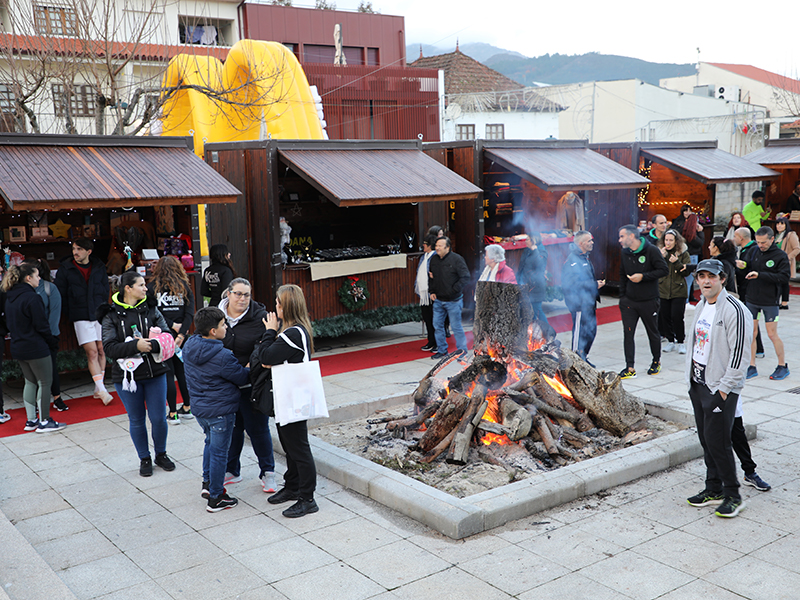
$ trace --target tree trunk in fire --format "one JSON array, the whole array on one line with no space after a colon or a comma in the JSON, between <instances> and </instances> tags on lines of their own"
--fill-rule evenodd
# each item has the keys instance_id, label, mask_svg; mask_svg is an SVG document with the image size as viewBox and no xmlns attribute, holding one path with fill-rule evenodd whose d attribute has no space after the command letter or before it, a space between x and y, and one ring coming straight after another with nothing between
<instances>
[{"instance_id":1,"label":"tree trunk in fire","mask_svg":"<svg viewBox=\"0 0 800 600\"><path fill-rule=\"evenodd\" d=\"M457 426L468 406L470 398L459 392L451 392L442 404L436 414L434 420L423 436L418 444L419 449L425 453L429 452Z\"/></svg>"},{"instance_id":2,"label":"tree trunk in fire","mask_svg":"<svg viewBox=\"0 0 800 600\"><path fill-rule=\"evenodd\" d=\"M608 372L600 373L589 365L573 352L562 348L568 366L560 370L561 377L577 402L587 410L598 426L610 432L615 436L622 437L632 429L638 428L645 416L645 408L641 400L625 391L618 376L614 373Z\"/></svg>"},{"instance_id":3,"label":"tree trunk in fire","mask_svg":"<svg viewBox=\"0 0 800 600\"><path fill-rule=\"evenodd\" d=\"M477 425L482 418L488 405L485 399L488 388L482 384L478 384L473 391L469 404L459 424L446 458L446 462L461 465L466 464L470 446Z\"/></svg>"},{"instance_id":4,"label":"tree trunk in fire","mask_svg":"<svg viewBox=\"0 0 800 600\"><path fill-rule=\"evenodd\" d=\"M475 354L490 354L489 349L502 354L512 355L516 352L527 352L528 327L533 321L533 313L529 301L517 285L497 282L478 282L476 289L476 305L473 329Z\"/></svg>"}]
</instances>

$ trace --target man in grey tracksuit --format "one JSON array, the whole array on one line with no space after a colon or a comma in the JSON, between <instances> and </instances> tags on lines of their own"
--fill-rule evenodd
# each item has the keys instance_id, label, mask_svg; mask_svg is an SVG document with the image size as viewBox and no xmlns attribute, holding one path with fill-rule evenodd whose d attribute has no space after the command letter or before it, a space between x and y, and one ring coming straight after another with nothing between
<instances>
[{"instance_id":1,"label":"man in grey tracksuit","mask_svg":"<svg viewBox=\"0 0 800 600\"><path fill-rule=\"evenodd\" d=\"M724 289L726 275L723 264L718 259L706 259L698 264L695 275L703 297L697 306L691 334L691 351L687 353L686 378L693 407L698 434L703 449L707 472L705 489L687 500L693 506L719 505L715 513L719 517L735 517L744 506L739 491L739 486L731 441L731 434L738 398L743 387L750 356L753 331L751 314L743 304Z\"/></svg>"}]
</instances>

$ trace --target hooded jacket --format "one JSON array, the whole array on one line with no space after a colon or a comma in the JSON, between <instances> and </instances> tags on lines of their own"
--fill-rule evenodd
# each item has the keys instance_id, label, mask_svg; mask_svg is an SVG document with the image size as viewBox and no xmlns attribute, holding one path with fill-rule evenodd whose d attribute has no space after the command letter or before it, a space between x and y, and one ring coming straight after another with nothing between
<instances>
[{"instance_id":1,"label":"hooded jacket","mask_svg":"<svg viewBox=\"0 0 800 600\"><path fill-rule=\"evenodd\" d=\"M34 360L49 357L52 349L58 349L58 339L52 334L48 321L43 301L32 286L24 282L18 282L6 293L5 310L6 322L11 335L10 346L11 357L18 360Z\"/></svg>"},{"instance_id":2,"label":"hooded jacket","mask_svg":"<svg viewBox=\"0 0 800 600\"><path fill-rule=\"evenodd\" d=\"M747 280L747 294L746 301L759 306L776 306L780 304L782 286L788 283L790 274L789 262L786 253L773 243L766 251L762 252L758 247L749 254L749 259L744 273L758 272L758 278Z\"/></svg>"},{"instance_id":3,"label":"hooded jacket","mask_svg":"<svg viewBox=\"0 0 800 600\"><path fill-rule=\"evenodd\" d=\"M95 320L96 310L101 306L108 303L109 295L109 287L108 278L105 266L102 261L90 255L89 260L91 267L88 284L71 256L62 260L56 275L55 283L61 295L62 305L62 312L66 314L71 322Z\"/></svg>"},{"instance_id":4,"label":"hooded jacket","mask_svg":"<svg viewBox=\"0 0 800 600\"><path fill-rule=\"evenodd\" d=\"M252 352L256 345L260 341L265 330L262 320L266 318L267 312L264 305L251 299L248 310L234 326L228 325L226 335L223 341L224 346L232 351L239 362L242 366L248 364Z\"/></svg>"},{"instance_id":5,"label":"hooded jacket","mask_svg":"<svg viewBox=\"0 0 800 600\"><path fill-rule=\"evenodd\" d=\"M620 285L619 290L620 298L624 298L637 302L653 300L659 298L659 279L668 275L668 267L658 248L640 239L639 247L634 251L627 248L622 248L620 267ZM633 283L626 277L640 272L643 276L641 282Z\"/></svg>"},{"instance_id":6,"label":"hooded jacket","mask_svg":"<svg viewBox=\"0 0 800 600\"><path fill-rule=\"evenodd\" d=\"M223 345L221 340L204 338L199 335L191 335L183 347L183 358L188 386L192 404L192 412L195 416L207 419L235 413L239 409L241 396L239 388L249 382L249 370L240 365L233 353Z\"/></svg>"},{"instance_id":7,"label":"hooded jacket","mask_svg":"<svg viewBox=\"0 0 800 600\"><path fill-rule=\"evenodd\" d=\"M152 282L148 286L148 294L156 299L158 309L170 327L175 323L181 323L180 332L187 336L190 328L193 322L195 311L195 302L194 295L190 287L186 288L185 293L181 296L176 296L168 291L156 292Z\"/></svg>"},{"instance_id":8,"label":"hooded jacket","mask_svg":"<svg viewBox=\"0 0 800 600\"><path fill-rule=\"evenodd\" d=\"M546 248L542 245L537 245L536 249L525 248L522 252L517 273L517 282L527 290L531 302L543 302L546 298L546 270L548 255Z\"/></svg>"},{"instance_id":9,"label":"hooded jacket","mask_svg":"<svg viewBox=\"0 0 800 600\"><path fill-rule=\"evenodd\" d=\"M588 257L588 253L582 253L580 249L575 243L570 243L570 251L562 271L562 289L566 291L564 298L568 309L573 313L594 308L600 299L594 268Z\"/></svg>"},{"instance_id":10,"label":"hooded jacket","mask_svg":"<svg viewBox=\"0 0 800 600\"><path fill-rule=\"evenodd\" d=\"M745 377L749 363L753 330L751 313L742 303L723 289L716 301L716 310L709 342L709 351L705 374L706 385L712 393L720 391L726 394L733 393L740 394L745 382ZM704 296L697 305L689 338L692 348L696 342L696 325L707 303ZM691 386L692 349L686 353L685 380L687 386Z\"/></svg>"},{"instance_id":11,"label":"hooded jacket","mask_svg":"<svg viewBox=\"0 0 800 600\"><path fill-rule=\"evenodd\" d=\"M671 251L667 251L667 255L665 258L668 268L668 274L659 280L659 294L662 299L687 298L687 286L685 278L689 271L687 266L690 262L690 255L682 243L680 247L676 247ZM679 258L674 262L670 262L669 257L675 255Z\"/></svg>"},{"instance_id":12,"label":"hooded jacket","mask_svg":"<svg viewBox=\"0 0 800 600\"><path fill-rule=\"evenodd\" d=\"M125 341L127 337L134 337L133 326L135 325L142 337L146 337L151 327L160 327L163 333L172 331L157 308L154 297L146 297L134 306L126 304L119 298L119 292L113 294L111 304L104 304L97 309L96 318L102 325L102 340L105 353L112 361L112 382L123 383L124 372L116 361L121 358L140 356L144 361L133 373L133 378L137 380L154 378L167 372L167 367L153 359L152 354L157 354L160 349L156 341L152 341L153 347L150 353L140 353L137 347L137 339Z\"/></svg>"}]
</instances>

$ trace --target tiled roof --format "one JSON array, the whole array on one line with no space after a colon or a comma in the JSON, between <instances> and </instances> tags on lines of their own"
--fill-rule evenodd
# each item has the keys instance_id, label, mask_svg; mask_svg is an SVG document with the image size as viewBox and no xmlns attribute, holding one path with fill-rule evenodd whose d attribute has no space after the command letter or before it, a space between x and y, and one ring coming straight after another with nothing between
<instances>
[{"instance_id":1,"label":"tiled roof","mask_svg":"<svg viewBox=\"0 0 800 600\"><path fill-rule=\"evenodd\" d=\"M449 101L457 102L469 110L527 110L548 112L563 110L561 106L539 95L522 85L461 52L458 48L452 53L419 58L408 67L439 69L444 71L444 91ZM513 92L510 94L502 94L502 92Z\"/></svg>"},{"instance_id":2,"label":"tiled roof","mask_svg":"<svg viewBox=\"0 0 800 600\"><path fill-rule=\"evenodd\" d=\"M800 81L793 79L749 65L718 63L706 63L712 66L764 83L771 86L783 89L796 94L800 94Z\"/></svg>"},{"instance_id":3,"label":"tiled roof","mask_svg":"<svg viewBox=\"0 0 800 600\"><path fill-rule=\"evenodd\" d=\"M445 94L456 94L477 93L491 91L503 91L521 89L525 87L457 50L451 53L428 57L421 57L408 66L412 67L442 69L445 77Z\"/></svg>"},{"instance_id":4,"label":"tiled roof","mask_svg":"<svg viewBox=\"0 0 800 600\"><path fill-rule=\"evenodd\" d=\"M800 119L790 123L785 123L781 125L781 129L800 129Z\"/></svg>"}]
</instances>

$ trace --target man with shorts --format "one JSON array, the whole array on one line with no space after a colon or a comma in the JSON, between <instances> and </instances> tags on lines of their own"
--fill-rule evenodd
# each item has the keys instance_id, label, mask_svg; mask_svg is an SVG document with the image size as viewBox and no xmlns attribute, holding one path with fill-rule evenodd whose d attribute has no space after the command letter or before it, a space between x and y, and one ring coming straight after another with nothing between
<instances>
[{"instance_id":1,"label":"man with shorts","mask_svg":"<svg viewBox=\"0 0 800 600\"><path fill-rule=\"evenodd\" d=\"M94 397L101 399L104 404L109 404L113 399L103 383L106 361L106 357L103 349L101 324L94 319L97 308L109 302L109 286L107 273L104 263L92 255L94 246L92 241L86 238L76 238L72 244L72 256L63 259L57 273L55 283L61 294L62 300L62 311L74 325L77 342L85 349L89 369L95 385Z\"/></svg>"},{"instance_id":2,"label":"man with shorts","mask_svg":"<svg viewBox=\"0 0 800 600\"><path fill-rule=\"evenodd\" d=\"M785 359L784 345L777 332L779 310L782 286L788 283L790 274L788 257L774 242L774 232L769 226L763 226L756 231L756 243L759 250L750 253L748 262L745 267L747 284L746 293L746 305L752 314L754 321L754 337L757 330L759 313L763 313L768 336L772 342L778 359L778 365L769 379L782 380L790 374ZM750 379L759 375L755 363L756 343L753 339L750 363L746 377Z\"/></svg>"}]
</instances>

